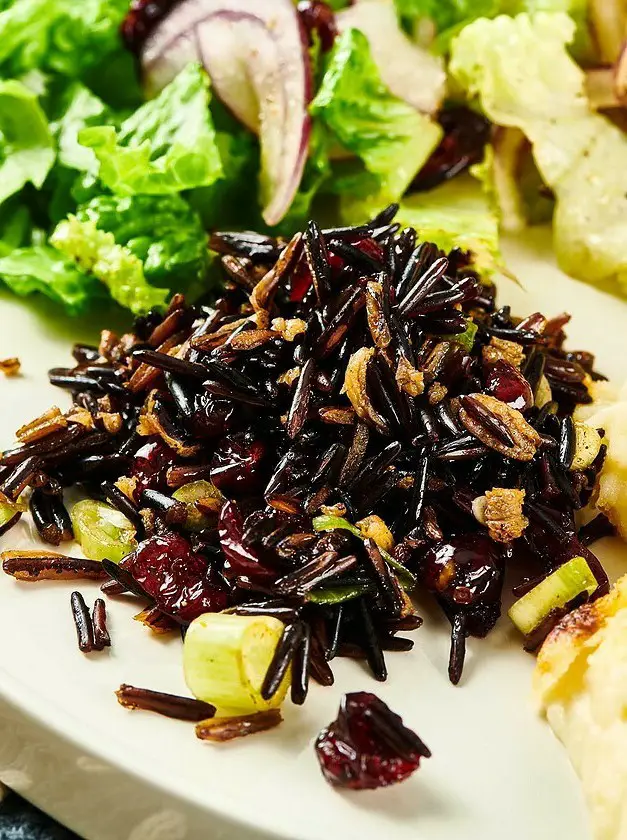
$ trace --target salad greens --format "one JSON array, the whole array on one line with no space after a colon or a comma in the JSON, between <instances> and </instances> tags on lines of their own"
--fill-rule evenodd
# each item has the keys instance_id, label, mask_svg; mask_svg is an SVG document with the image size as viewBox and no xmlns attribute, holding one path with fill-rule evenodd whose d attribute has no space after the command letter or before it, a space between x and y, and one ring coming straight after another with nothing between
<instances>
[{"instance_id":1,"label":"salad greens","mask_svg":"<svg viewBox=\"0 0 627 840\"><path fill-rule=\"evenodd\" d=\"M564 270L627 295L627 260L624 256L627 140L623 131L591 109L580 59L595 65L593 20L587 0L355 0L333 0L339 35L326 48L315 33L304 60L311 64L313 82L307 159L289 209L273 232L288 236L314 214L342 223L360 222L394 200L402 204L398 218L446 250L457 246L471 250L475 269L488 276L501 268L498 231L554 218L556 252ZM43 294L77 314L109 296L135 313L164 305L172 291L182 291L192 302L210 289L213 278L207 232L218 226L266 230L259 205L261 159L259 139L218 99L205 69L194 60L179 62L171 81L146 102L136 62L119 37L130 0L1 0L0 5L0 281L20 295ZM491 143L472 174L414 195L417 175L434 152L448 149L436 109L462 104L480 110L494 126ZM439 69L421 81L434 88L418 98L403 81L403 65L413 50ZM388 35L397 25L406 50L387 49L377 33L384 19ZM444 66L448 72L448 100L442 103Z\"/></svg>"}]
</instances>

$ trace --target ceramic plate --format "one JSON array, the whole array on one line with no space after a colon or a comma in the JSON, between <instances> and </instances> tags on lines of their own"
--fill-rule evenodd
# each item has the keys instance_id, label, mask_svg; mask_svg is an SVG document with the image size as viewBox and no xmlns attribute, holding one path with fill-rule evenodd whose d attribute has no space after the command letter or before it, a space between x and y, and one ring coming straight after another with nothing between
<instances>
[{"instance_id":1,"label":"ceramic plate","mask_svg":"<svg viewBox=\"0 0 627 840\"><path fill-rule=\"evenodd\" d=\"M138 608L130 602L109 601L112 651L85 657L78 652L69 606L71 585L63 583L20 584L5 576L0 577L0 778L88 840L192 840L283 838L287 840L382 840L500 840L506 835L511 840L591 840L583 802L565 753L532 706L529 687L533 663L506 619L486 641L471 640L463 682L455 689L447 680L448 627L427 603L420 605L426 624L412 636L417 644L411 653L389 654L389 682L379 686L357 662L334 662L336 682L332 688L313 687L304 709L285 708L285 724L272 732L226 745L208 745L196 741L192 726L147 714L124 711L112 693L122 682L184 694L179 638L160 641L131 619ZM343 691L374 690L427 742L434 755L407 783L372 793L338 794L322 780L311 744L320 728L334 718ZM571 311L570 346L596 351L599 369L620 380L627 374L627 304L564 277L553 265L548 231L537 231L505 246L507 262L525 288L503 279L499 298L520 313ZM10 443L14 428L64 397L46 384L45 369L68 362L71 342L96 338L96 325L63 319L42 304L34 308L6 295L0 298L0 357L19 355L23 364L23 377L0 380L0 446ZM627 549L607 539L595 547L614 574L627 567ZM28 526L22 523L0 542L2 549L35 544ZM97 585L81 584L81 591L94 601ZM99 324L109 326L103 311Z\"/></svg>"}]
</instances>

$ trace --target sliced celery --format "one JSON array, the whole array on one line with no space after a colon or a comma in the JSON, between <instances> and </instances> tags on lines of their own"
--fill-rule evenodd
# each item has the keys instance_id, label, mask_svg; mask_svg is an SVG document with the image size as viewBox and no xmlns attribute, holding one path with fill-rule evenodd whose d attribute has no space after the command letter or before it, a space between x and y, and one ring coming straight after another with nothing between
<instances>
[{"instance_id":1,"label":"sliced celery","mask_svg":"<svg viewBox=\"0 0 627 840\"><path fill-rule=\"evenodd\" d=\"M598 588L598 583L585 559L579 556L570 560L551 574L525 595L513 604L508 613L509 617L524 636L530 634L555 609L562 608L582 593L592 594Z\"/></svg>"},{"instance_id":2,"label":"sliced celery","mask_svg":"<svg viewBox=\"0 0 627 840\"><path fill-rule=\"evenodd\" d=\"M20 511L15 505L2 503L0 506L0 529L9 523Z\"/></svg>"},{"instance_id":3,"label":"sliced celery","mask_svg":"<svg viewBox=\"0 0 627 840\"><path fill-rule=\"evenodd\" d=\"M472 349L478 329L477 325L470 319L467 319L467 329L463 333L440 336L442 339L458 343L466 350L470 352Z\"/></svg>"},{"instance_id":4,"label":"sliced celery","mask_svg":"<svg viewBox=\"0 0 627 840\"><path fill-rule=\"evenodd\" d=\"M71 511L71 519L76 539L79 543L85 555L88 559L100 561L106 559L118 563L137 546L134 526L121 512L107 504L91 500L84 500L74 505Z\"/></svg>"},{"instance_id":5,"label":"sliced celery","mask_svg":"<svg viewBox=\"0 0 627 840\"><path fill-rule=\"evenodd\" d=\"M221 493L212 483L205 480L198 480L180 487L172 494L174 499L185 504L187 508L187 519L184 527L191 531L199 531L216 522L218 509L213 517L210 513L201 512L195 503L204 500L214 500L220 504L224 501L224 497Z\"/></svg>"},{"instance_id":6,"label":"sliced celery","mask_svg":"<svg viewBox=\"0 0 627 840\"><path fill-rule=\"evenodd\" d=\"M219 714L226 716L248 714L279 707L284 698L292 676L289 670L275 695L268 702L261 697L261 690L265 676L284 629L283 623L270 616L241 616L224 613L208 613L197 618L189 627L184 641L184 668L186 683L196 698L215 705Z\"/></svg>"}]
</instances>

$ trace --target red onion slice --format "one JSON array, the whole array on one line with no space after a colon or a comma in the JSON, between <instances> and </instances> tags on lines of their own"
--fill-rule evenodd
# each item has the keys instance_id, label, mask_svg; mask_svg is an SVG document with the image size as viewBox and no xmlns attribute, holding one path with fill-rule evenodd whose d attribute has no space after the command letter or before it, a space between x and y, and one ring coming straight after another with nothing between
<instances>
[{"instance_id":1,"label":"red onion slice","mask_svg":"<svg viewBox=\"0 0 627 840\"><path fill-rule=\"evenodd\" d=\"M340 32L352 27L361 30L368 39L373 57L383 81L395 95L423 113L432 114L438 111L444 97L446 85L446 75L442 59L412 43L400 28L393 0L359 0L353 5L338 13L336 19Z\"/></svg>"},{"instance_id":2,"label":"red onion slice","mask_svg":"<svg viewBox=\"0 0 627 840\"><path fill-rule=\"evenodd\" d=\"M149 89L162 89L189 61L202 61L210 76L216 93L242 123L260 136L262 168L261 183L264 221L270 225L277 224L287 212L300 183L307 155L310 130L308 106L312 96L312 76L306 36L295 7L290 0L181 0L155 29L146 42L140 56Z\"/></svg>"}]
</instances>

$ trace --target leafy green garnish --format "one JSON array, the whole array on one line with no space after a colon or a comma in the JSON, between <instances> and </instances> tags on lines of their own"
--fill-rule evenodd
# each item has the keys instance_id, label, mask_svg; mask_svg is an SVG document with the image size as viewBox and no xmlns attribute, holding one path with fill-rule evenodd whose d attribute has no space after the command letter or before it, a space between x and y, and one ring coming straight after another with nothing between
<instances>
[{"instance_id":1,"label":"leafy green garnish","mask_svg":"<svg viewBox=\"0 0 627 840\"><path fill-rule=\"evenodd\" d=\"M312 115L323 121L341 145L361 159L368 173L377 180L376 200L383 204L398 199L439 142L442 135L442 129L427 117L393 95L383 83L371 54L368 41L361 31L349 28L337 40L330 55L321 86L311 106Z\"/></svg>"},{"instance_id":2,"label":"leafy green garnish","mask_svg":"<svg viewBox=\"0 0 627 840\"><path fill-rule=\"evenodd\" d=\"M20 190L29 182L39 189L43 184L55 160L55 152L53 139L46 116L40 106L36 95L22 83L14 80L0 81L0 204Z\"/></svg>"},{"instance_id":3,"label":"leafy green garnish","mask_svg":"<svg viewBox=\"0 0 627 840\"><path fill-rule=\"evenodd\" d=\"M79 135L79 142L93 150L100 164L98 175L101 182L113 192L121 195L150 194L169 194L213 184L223 173L216 137L209 110L209 78L199 64L190 64L155 98L146 103L122 123L119 132L109 125L85 128Z\"/></svg>"},{"instance_id":4,"label":"leafy green garnish","mask_svg":"<svg viewBox=\"0 0 627 840\"><path fill-rule=\"evenodd\" d=\"M93 303L104 300L104 287L93 277L87 276L78 269L75 264L53 248L42 245L16 249L0 259L0 279L16 294L24 296L36 293L42 294L65 308L69 314L77 315L83 312Z\"/></svg>"},{"instance_id":5,"label":"leafy green garnish","mask_svg":"<svg viewBox=\"0 0 627 840\"><path fill-rule=\"evenodd\" d=\"M50 239L50 243L67 257L73 260L81 271L98 279L107 286L113 299L136 314L145 312L152 308L164 305L168 296L167 290L154 288L147 283L144 273L142 261L126 248L117 244L112 233L99 230L94 221L81 221L73 215L58 225ZM0 260L0 273L2 268Z\"/></svg>"}]
</instances>

